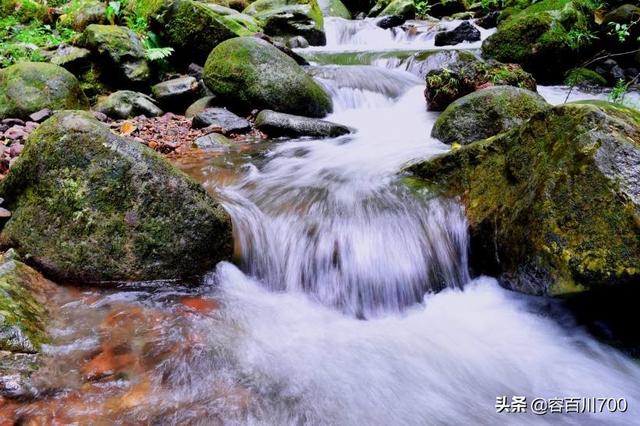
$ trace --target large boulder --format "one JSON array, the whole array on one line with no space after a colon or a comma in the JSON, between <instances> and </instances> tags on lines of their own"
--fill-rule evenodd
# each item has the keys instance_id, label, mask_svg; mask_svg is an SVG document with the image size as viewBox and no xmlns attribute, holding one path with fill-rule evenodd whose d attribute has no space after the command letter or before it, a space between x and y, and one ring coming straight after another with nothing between
<instances>
[{"instance_id":1,"label":"large boulder","mask_svg":"<svg viewBox=\"0 0 640 426\"><path fill-rule=\"evenodd\" d=\"M525 88L536 92L536 84L535 79L518 65L514 64L505 64L494 61L483 61L469 55L459 55L454 58L455 62L444 62L444 66L430 71L426 74L426 82L425 97L430 111L441 111L454 101L459 98L482 88L493 85L505 85Z\"/></svg>"},{"instance_id":2,"label":"large boulder","mask_svg":"<svg viewBox=\"0 0 640 426\"><path fill-rule=\"evenodd\" d=\"M37 63L23 62L0 70L0 119L9 117L25 119L31 114L46 108L53 110L64 109L88 109L89 105L88 100L83 92L77 79L69 72L63 68L49 63Z\"/></svg>"},{"instance_id":3,"label":"large boulder","mask_svg":"<svg viewBox=\"0 0 640 426\"><path fill-rule=\"evenodd\" d=\"M80 37L79 44L97 54L104 63L105 67L116 68L114 79L132 85L138 85L149 80L150 76L150 69L145 57L145 50L140 39L133 31L126 27L111 25L102 25L92 24L87 27Z\"/></svg>"},{"instance_id":4,"label":"large boulder","mask_svg":"<svg viewBox=\"0 0 640 426\"><path fill-rule=\"evenodd\" d=\"M403 18L407 20L411 19L415 19L416 11L415 4L413 0L393 0L381 11L379 15L384 16L398 16Z\"/></svg>"},{"instance_id":5,"label":"large boulder","mask_svg":"<svg viewBox=\"0 0 640 426\"><path fill-rule=\"evenodd\" d=\"M238 112L245 113L255 109L270 109L283 112L314 117L321 117L332 111L332 102L328 94L292 59L270 44L260 39L252 37L242 37L228 40L217 46L211 53L205 65L203 79L207 87L220 99Z\"/></svg>"},{"instance_id":6,"label":"large boulder","mask_svg":"<svg viewBox=\"0 0 640 426\"><path fill-rule=\"evenodd\" d=\"M426 0L429 7L428 12L429 15L437 18L441 18L446 16L450 16L457 13L465 12L472 2L464 0Z\"/></svg>"},{"instance_id":7,"label":"large boulder","mask_svg":"<svg viewBox=\"0 0 640 426\"><path fill-rule=\"evenodd\" d=\"M103 2L92 0L77 3L77 7L71 7L71 10L59 17L59 26L70 28L77 32L82 32L89 24L108 24L106 11L107 5Z\"/></svg>"},{"instance_id":8,"label":"large boulder","mask_svg":"<svg viewBox=\"0 0 640 426\"><path fill-rule=\"evenodd\" d=\"M324 32L324 23L322 11L316 0L257 0L244 10L244 13L250 15L263 22L264 28L264 32L268 35L281 38L286 39L296 36L302 36L312 45L322 45L326 44L326 36Z\"/></svg>"},{"instance_id":9,"label":"large boulder","mask_svg":"<svg viewBox=\"0 0 640 426\"><path fill-rule=\"evenodd\" d=\"M413 173L426 179L436 189L446 195L459 197L464 204L471 235L471 262L475 272L497 275L506 287L533 294L559 295L640 282L640 153L640 115L637 111L604 102L596 101L590 104L565 104L537 113L520 127L489 139L478 141L412 167Z\"/></svg>"},{"instance_id":10,"label":"large boulder","mask_svg":"<svg viewBox=\"0 0 640 426\"><path fill-rule=\"evenodd\" d=\"M574 36L573 34L588 34L592 25L589 13L570 0L545 0L522 11L511 16L499 24L497 31L483 42L482 50L483 56L503 62L518 63L527 71L531 73L540 81L546 83L560 83L564 78L566 71L574 66L579 58L590 53L596 38Z\"/></svg>"},{"instance_id":11,"label":"large boulder","mask_svg":"<svg viewBox=\"0 0 640 426\"><path fill-rule=\"evenodd\" d=\"M174 0L168 2L154 19L153 26L168 44L175 48L175 53L177 57L201 64L205 62L208 55L215 46L228 39L240 36L248 36L261 31L261 26L253 17L240 13L235 10L214 4L191 0Z\"/></svg>"},{"instance_id":12,"label":"large boulder","mask_svg":"<svg viewBox=\"0 0 640 426\"><path fill-rule=\"evenodd\" d=\"M352 17L351 13L343 3L341 0L318 0L318 4L322 12L323 16L332 17L339 17L345 19L351 19Z\"/></svg>"},{"instance_id":13,"label":"large boulder","mask_svg":"<svg viewBox=\"0 0 640 426\"><path fill-rule=\"evenodd\" d=\"M434 124L431 136L449 144L456 143L464 145L475 141L493 136L520 125L536 113L542 111L551 106L538 94L528 90L510 86L495 86L477 91L463 97L450 104L438 118Z\"/></svg>"},{"instance_id":14,"label":"large boulder","mask_svg":"<svg viewBox=\"0 0 640 426\"><path fill-rule=\"evenodd\" d=\"M255 127L271 137L312 137L321 138L342 136L351 132L349 128L343 125L324 120L309 118L267 110L263 110L256 116Z\"/></svg>"},{"instance_id":15,"label":"large boulder","mask_svg":"<svg viewBox=\"0 0 640 426\"><path fill-rule=\"evenodd\" d=\"M146 146L116 135L89 113L74 111L66 111L54 115L31 134L20 157L8 175L0 184L0 195L13 214L0 233L0 244L14 247L42 271L59 280L81 282L170 279L204 273L221 260L230 258L232 253L231 221L227 213L201 187Z\"/></svg>"},{"instance_id":16,"label":"large boulder","mask_svg":"<svg viewBox=\"0 0 640 426\"><path fill-rule=\"evenodd\" d=\"M165 114L157 105L154 99L147 95L137 92L125 90L121 90L113 93L108 96L99 99L93 109L115 119L125 119L141 115L149 117L156 117Z\"/></svg>"}]
</instances>

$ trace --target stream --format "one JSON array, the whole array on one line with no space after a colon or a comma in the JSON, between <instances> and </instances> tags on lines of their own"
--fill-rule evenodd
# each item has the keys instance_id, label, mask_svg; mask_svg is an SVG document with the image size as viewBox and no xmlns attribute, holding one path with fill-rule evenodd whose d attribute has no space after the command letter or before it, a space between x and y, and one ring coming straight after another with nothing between
<instances>
[{"instance_id":1,"label":"stream","mask_svg":"<svg viewBox=\"0 0 640 426\"><path fill-rule=\"evenodd\" d=\"M445 152L450 147L428 137L437 113L426 111L423 89L436 24L416 22L415 31L381 30L372 20L356 21L326 18L327 46L296 50L313 64L309 72L332 94L335 112L326 119L353 127L356 133L329 140L302 139L245 144L178 161L180 166L223 201L234 222L236 262L222 262L199 283L141 283L112 290L63 286L52 299L51 344L45 346L44 366L34 375L34 399L0 405L0 424L14 420L28 424L77 424L428 425L493 424L628 425L640 419L640 365L635 361L594 339L565 312L549 307L552 302L503 290L492 277L470 278L467 264L468 242L467 227L462 206L414 187L400 171L405 164ZM625 413L580 413L571 414L496 413L496 397L518 395L545 398L624 397L629 406ZM538 91L552 103L563 103L567 88L541 86ZM571 100L606 96L573 91ZM481 42L454 47L478 49ZM491 31L482 30L483 40Z\"/></svg>"}]
</instances>

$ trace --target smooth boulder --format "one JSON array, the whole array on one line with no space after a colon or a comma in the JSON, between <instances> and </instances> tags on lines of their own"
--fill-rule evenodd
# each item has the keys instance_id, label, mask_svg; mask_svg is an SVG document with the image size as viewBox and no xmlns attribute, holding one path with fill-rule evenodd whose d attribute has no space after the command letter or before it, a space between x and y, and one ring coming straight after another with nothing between
<instances>
[{"instance_id":1,"label":"smooth boulder","mask_svg":"<svg viewBox=\"0 0 640 426\"><path fill-rule=\"evenodd\" d=\"M550 295L563 295L630 284L640 284L640 229L638 222L640 207L640 112L625 107L600 101L588 103L563 104L537 113L520 127L491 138L478 141L412 167L412 172L426 180L436 190L448 196L457 197L464 203L471 236L471 264L476 273L498 276L503 285L526 293Z\"/></svg>"},{"instance_id":2,"label":"smooth boulder","mask_svg":"<svg viewBox=\"0 0 640 426\"><path fill-rule=\"evenodd\" d=\"M270 109L282 112L313 117L322 117L332 111L332 100L321 86L317 83L291 58L267 42L253 37L239 37L221 43L210 54L205 65L203 79L207 87L233 110L240 113L245 113L255 109Z\"/></svg>"},{"instance_id":3,"label":"smooth boulder","mask_svg":"<svg viewBox=\"0 0 640 426\"><path fill-rule=\"evenodd\" d=\"M121 90L113 93L106 97L100 98L93 109L110 117L116 119L125 119L141 115L149 117L156 117L164 114L163 110L159 108L154 99L147 95L137 92L125 90Z\"/></svg>"},{"instance_id":4,"label":"smooth boulder","mask_svg":"<svg viewBox=\"0 0 640 426\"><path fill-rule=\"evenodd\" d=\"M352 132L348 127L335 123L329 121L304 117L267 110L263 110L257 115L255 123L256 128L265 133L270 137L304 137L304 136L321 138L326 137L338 137Z\"/></svg>"},{"instance_id":5,"label":"smooth boulder","mask_svg":"<svg viewBox=\"0 0 640 426\"><path fill-rule=\"evenodd\" d=\"M222 134L226 135L242 133L248 133L251 129L251 125L247 120L223 108L206 108L205 110L195 115L193 118L192 126L195 128L213 127L218 129Z\"/></svg>"},{"instance_id":6,"label":"smooth boulder","mask_svg":"<svg viewBox=\"0 0 640 426\"><path fill-rule=\"evenodd\" d=\"M185 76L164 81L153 86L151 90L154 97L163 107L166 110L177 112L184 112L187 107L198 98L200 91L200 86L198 82L194 77L189 76Z\"/></svg>"},{"instance_id":7,"label":"smooth boulder","mask_svg":"<svg viewBox=\"0 0 640 426\"><path fill-rule=\"evenodd\" d=\"M254 17L263 23L264 31L266 35L287 39L296 36L302 36L312 45L324 45L326 42L326 36L324 32L324 22L322 10L316 0L257 0L247 7L243 12Z\"/></svg>"},{"instance_id":8,"label":"smooth boulder","mask_svg":"<svg viewBox=\"0 0 640 426\"><path fill-rule=\"evenodd\" d=\"M0 184L0 194L12 215L0 233L0 244L15 248L42 271L59 281L90 283L114 281L172 279L205 273L221 260L229 259L232 254L231 218L218 203L201 187L155 152L143 145L113 133L88 112L66 111L54 115L32 133L22 153L8 175Z\"/></svg>"},{"instance_id":9,"label":"smooth boulder","mask_svg":"<svg viewBox=\"0 0 640 426\"><path fill-rule=\"evenodd\" d=\"M528 90L510 86L495 86L477 91L463 97L450 104L438 118L434 124L431 136L438 139L447 144L457 143L463 145L482 139L490 137L519 126L536 113L542 111L551 106L538 94Z\"/></svg>"},{"instance_id":10,"label":"smooth boulder","mask_svg":"<svg viewBox=\"0 0 640 426\"><path fill-rule=\"evenodd\" d=\"M88 99L83 92L78 81L70 72L59 66L47 63L23 62L0 70L0 120L8 117L26 119L30 114L47 108L52 110L71 109L88 109L89 105Z\"/></svg>"}]
</instances>

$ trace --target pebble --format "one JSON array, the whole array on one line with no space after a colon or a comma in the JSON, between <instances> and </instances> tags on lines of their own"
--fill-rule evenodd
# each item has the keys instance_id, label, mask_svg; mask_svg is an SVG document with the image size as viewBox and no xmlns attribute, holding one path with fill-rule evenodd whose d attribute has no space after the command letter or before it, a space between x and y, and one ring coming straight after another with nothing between
<instances>
[{"instance_id":1,"label":"pebble","mask_svg":"<svg viewBox=\"0 0 640 426\"><path fill-rule=\"evenodd\" d=\"M29 115L29 119L34 122L39 123L45 120L51 116L52 115L52 111L50 109L46 108Z\"/></svg>"},{"instance_id":2,"label":"pebble","mask_svg":"<svg viewBox=\"0 0 640 426\"><path fill-rule=\"evenodd\" d=\"M15 141L23 139L27 136L27 132L25 131L24 127L16 125L14 125L4 132L4 137L13 141Z\"/></svg>"},{"instance_id":3,"label":"pebble","mask_svg":"<svg viewBox=\"0 0 640 426\"><path fill-rule=\"evenodd\" d=\"M23 120L16 118L5 118L7 119L3 119L0 123L1 123L8 126L13 126L17 125L20 126L24 126L25 122Z\"/></svg>"},{"instance_id":4,"label":"pebble","mask_svg":"<svg viewBox=\"0 0 640 426\"><path fill-rule=\"evenodd\" d=\"M13 143L9 148L9 153L11 156L12 157L17 157L22 151L24 147L24 145L19 143Z\"/></svg>"}]
</instances>

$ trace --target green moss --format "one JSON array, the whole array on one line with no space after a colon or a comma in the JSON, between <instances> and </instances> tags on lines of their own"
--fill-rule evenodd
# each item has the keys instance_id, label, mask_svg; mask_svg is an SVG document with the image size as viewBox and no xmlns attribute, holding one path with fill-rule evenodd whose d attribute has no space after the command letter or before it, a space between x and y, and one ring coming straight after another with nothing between
<instances>
[{"instance_id":1,"label":"green moss","mask_svg":"<svg viewBox=\"0 0 640 426\"><path fill-rule=\"evenodd\" d=\"M572 86L584 85L588 85L607 86L607 81L602 76L594 71L584 68L574 68L567 73L567 77L565 79L565 84Z\"/></svg>"},{"instance_id":2,"label":"green moss","mask_svg":"<svg viewBox=\"0 0 640 426\"><path fill-rule=\"evenodd\" d=\"M534 293L558 294L617 284L637 282L640 275L640 231L637 200L633 202L633 183L619 170L615 157L622 151L631 158L640 158L640 133L637 126L637 116L611 105L566 104L537 114L521 127L496 137L471 144L451 153L414 167L415 173L440 186L446 194L462 196L471 228L477 267L488 273L502 273L502 279L515 288ZM613 167L607 162L610 157L617 165Z\"/></svg>"}]
</instances>

